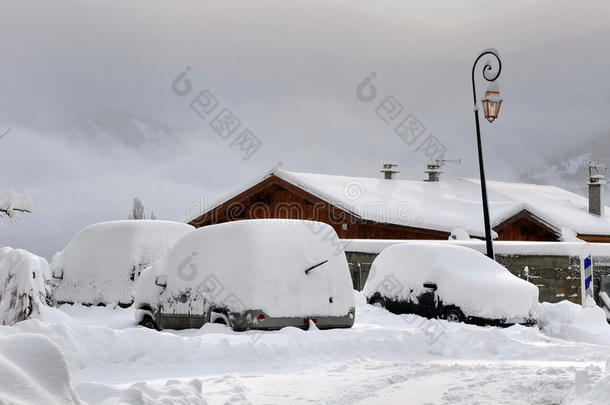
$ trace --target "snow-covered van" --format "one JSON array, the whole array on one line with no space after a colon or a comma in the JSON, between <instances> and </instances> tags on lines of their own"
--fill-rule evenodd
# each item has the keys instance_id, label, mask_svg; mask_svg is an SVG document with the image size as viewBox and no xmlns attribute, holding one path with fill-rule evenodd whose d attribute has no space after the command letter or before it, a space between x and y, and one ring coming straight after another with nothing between
<instances>
[{"instance_id":1,"label":"snow-covered van","mask_svg":"<svg viewBox=\"0 0 610 405\"><path fill-rule=\"evenodd\" d=\"M538 302L538 287L510 273L506 268L479 252L465 247L432 243L405 243L391 246L383 250L372 263L371 271L363 290L368 303L385 308L394 313L414 313L425 317L492 325L533 324L532 315Z\"/></svg>"},{"instance_id":2,"label":"snow-covered van","mask_svg":"<svg viewBox=\"0 0 610 405\"><path fill-rule=\"evenodd\" d=\"M71 240L65 248L54 256L50 266L52 274L58 285L54 296L58 303L81 303L87 305L114 305L129 306L133 302L135 282L141 271L165 254L177 240L195 229L191 226L183 223L154 220L125 220L99 223L85 227Z\"/></svg>"},{"instance_id":3,"label":"snow-covered van","mask_svg":"<svg viewBox=\"0 0 610 405\"><path fill-rule=\"evenodd\" d=\"M136 315L138 323L151 328L164 329L197 328L208 322L224 324L237 331L252 329L271 330L289 326L305 328L313 321L319 329L350 327L354 324L355 308L351 279L346 258L335 231L326 224L309 221L278 219L238 221L203 227L185 236L162 258L143 273L136 287Z\"/></svg>"}]
</instances>

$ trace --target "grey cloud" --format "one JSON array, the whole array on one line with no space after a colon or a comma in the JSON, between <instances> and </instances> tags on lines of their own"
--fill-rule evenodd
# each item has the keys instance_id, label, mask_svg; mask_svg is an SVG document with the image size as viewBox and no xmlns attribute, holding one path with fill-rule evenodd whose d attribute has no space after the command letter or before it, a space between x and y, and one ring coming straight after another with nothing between
<instances>
[{"instance_id":1,"label":"grey cloud","mask_svg":"<svg viewBox=\"0 0 610 405\"><path fill-rule=\"evenodd\" d=\"M478 52L492 45L500 50L504 65L500 81L504 101L500 119L492 125L483 124L484 149L489 177L514 181L523 178L557 182L565 179L540 176L551 162L567 160L589 148L610 160L606 139L610 126L610 82L603 77L610 69L610 56L604 49L610 38L608 3L594 0L575 7L570 1L462 2L399 1L228 2L84 1L4 3L0 37L3 61L0 65L0 125L16 127L0 144L1 188L31 193L37 210L16 224L0 223L0 243L26 248L49 257L66 243L78 229L92 222L125 218L135 193L163 219L181 219L188 204L204 193L212 200L282 161L285 169L376 176L380 160L392 159L401 162L401 176L421 179L426 158L400 140L376 115L373 106L356 99L355 88L373 70L381 97L392 94L446 144L449 156L463 159L462 165L450 167L450 175L477 176L470 84L470 67ZM194 90L210 89L263 143L262 149L246 162L208 127L210 119L202 120L188 106L191 96L180 98L171 93L170 82L188 65Z\"/></svg>"}]
</instances>

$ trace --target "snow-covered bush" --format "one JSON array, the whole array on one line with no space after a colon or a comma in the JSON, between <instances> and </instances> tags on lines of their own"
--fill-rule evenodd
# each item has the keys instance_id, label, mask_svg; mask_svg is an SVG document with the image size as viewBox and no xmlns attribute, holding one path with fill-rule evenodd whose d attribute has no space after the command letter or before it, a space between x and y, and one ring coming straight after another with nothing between
<instances>
[{"instance_id":1,"label":"snow-covered bush","mask_svg":"<svg viewBox=\"0 0 610 405\"><path fill-rule=\"evenodd\" d=\"M22 249L13 249L9 247L0 247L0 325L10 325L29 318L39 316L41 306L52 305L52 288L49 267L45 259Z\"/></svg>"},{"instance_id":2,"label":"snow-covered bush","mask_svg":"<svg viewBox=\"0 0 610 405\"><path fill-rule=\"evenodd\" d=\"M125 220L93 224L80 231L64 249L55 255L51 263L52 276L59 280L55 295L57 302L79 302L85 304L132 304L134 296L134 285L141 271L166 253L181 237L194 230L192 226L182 223L153 220Z\"/></svg>"}]
</instances>

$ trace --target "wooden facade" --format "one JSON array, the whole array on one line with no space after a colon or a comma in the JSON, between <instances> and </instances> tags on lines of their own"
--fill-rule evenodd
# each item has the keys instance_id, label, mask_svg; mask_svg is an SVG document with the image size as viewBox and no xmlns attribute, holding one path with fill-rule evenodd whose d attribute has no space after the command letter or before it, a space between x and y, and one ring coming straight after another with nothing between
<instances>
[{"instance_id":1,"label":"wooden facade","mask_svg":"<svg viewBox=\"0 0 610 405\"><path fill-rule=\"evenodd\" d=\"M513 241L559 241L561 235L560 230L544 221L539 218L527 210L523 210L492 228L498 233L498 240Z\"/></svg>"},{"instance_id":2,"label":"wooden facade","mask_svg":"<svg viewBox=\"0 0 610 405\"><path fill-rule=\"evenodd\" d=\"M275 218L313 220L327 223L333 227L341 239L427 239L446 240L450 236L449 232L371 221L360 218L339 202L335 204L325 201L303 189L275 175L271 175L264 180L215 207L188 223L197 227L237 220ZM498 240L511 241L560 241L561 231L525 209L493 227L498 234ZM582 239L589 242L597 242L610 243L610 235L577 235ZM472 237L482 239L482 235L472 235Z\"/></svg>"}]
</instances>

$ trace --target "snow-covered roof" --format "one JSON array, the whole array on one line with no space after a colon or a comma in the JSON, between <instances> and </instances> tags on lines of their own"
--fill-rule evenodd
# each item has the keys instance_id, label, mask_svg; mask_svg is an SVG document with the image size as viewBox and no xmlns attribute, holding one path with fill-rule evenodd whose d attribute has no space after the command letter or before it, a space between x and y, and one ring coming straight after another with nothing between
<instances>
[{"instance_id":1,"label":"snow-covered roof","mask_svg":"<svg viewBox=\"0 0 610 405\"><path fill-rule=\"evenodd\" d=\"M480 183L478 179L444 177L438 182L429 182L417 180L370 178L296 172L275 169L245 186L224 197L204 212L200 212L187 219L188 222L213 209L272 175L276 176L324 200L342 208L365 220L447 232L460 227L473 236L484 236ZM588 198L554 186L492 181L487 181L488 199L492 226L496 226L521 211L525 209L563 234L572 231L578 234L599 235L610 235L610 215L599 217L588 213Z\"/></svg>"}]
</instances>

